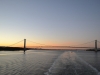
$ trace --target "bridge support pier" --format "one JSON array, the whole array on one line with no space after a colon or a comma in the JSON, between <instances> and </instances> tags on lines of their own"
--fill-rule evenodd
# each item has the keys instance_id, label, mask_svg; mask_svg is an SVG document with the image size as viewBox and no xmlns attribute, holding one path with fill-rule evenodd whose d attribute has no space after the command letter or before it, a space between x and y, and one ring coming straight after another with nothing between
<instances>
[{"instance_id":1,"label":"bridge support pier","mask_svg":"<svg viewBox=\"0 0 100 75\"><path fill-rule=\"evenodd\" d=\"M97 40L95 40L95 50L97 53Z\"/></svg>"},{"instance_id":2,"label":"bridge support pier","mask_svg":"<svg viewBox=\"0 0 100 75\"><path fill-rule=\"evenodd\" d=\"M25 55L26 47L26 39L24 39L24 53Z\"/></svg>"}]
</instances>

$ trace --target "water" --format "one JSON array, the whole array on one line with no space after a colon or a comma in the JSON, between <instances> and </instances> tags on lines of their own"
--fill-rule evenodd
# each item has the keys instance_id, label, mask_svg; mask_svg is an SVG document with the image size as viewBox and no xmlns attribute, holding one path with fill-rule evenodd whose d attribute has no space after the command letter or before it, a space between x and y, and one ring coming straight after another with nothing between
<instances>
[{"instance_id":1,"label":"water","mask_svg":"<svg viewBox=\"0 0 100 75\"><path fill-rule=\"evenodd\" d=\"M75 53L78 55L81 59L82 57L82 61L83 60L94 67L95 68L100 72L100 50L99 52L89 51L79 51Z\"/></svg>"},{"instance_id":2,"label":"water","mask_svg":"<svg viewBox=\"0 0 100 75\"><path fill-rule=\"evenodd\" d=\"M0 54L0 75L100 75L99 72L100 74L100 64L99 66L100 60L100 52L97 53L88 51L55 51L39 50L29 50L31 51L26 51L26 55L25 53L24 55L22 51L5 51L7 52L1 51Z\"/></svg>"}]
</instances>

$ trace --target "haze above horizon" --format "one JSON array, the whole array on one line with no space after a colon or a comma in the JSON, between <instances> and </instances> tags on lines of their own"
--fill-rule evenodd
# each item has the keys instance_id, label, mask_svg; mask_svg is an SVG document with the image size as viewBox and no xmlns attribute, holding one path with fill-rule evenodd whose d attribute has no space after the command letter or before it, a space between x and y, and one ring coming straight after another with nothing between
<instances>
[{"instance_id":1,"label":"haze above horizon","mask_svg":"<svg viewBox=\"0 0 100 75\"><path fill-rule=\"evenodd\" d=\"M28 39L38 43L49 45L56 45L67 46L79 44L91 41L96 39L100 41L100 4L100 0L0 0L0 36L1 34L0 41L0 46L3 45L9 45L17 42L24 39ZM31 45L30 42L29 45Z\"/></svg>"}]
</instances>

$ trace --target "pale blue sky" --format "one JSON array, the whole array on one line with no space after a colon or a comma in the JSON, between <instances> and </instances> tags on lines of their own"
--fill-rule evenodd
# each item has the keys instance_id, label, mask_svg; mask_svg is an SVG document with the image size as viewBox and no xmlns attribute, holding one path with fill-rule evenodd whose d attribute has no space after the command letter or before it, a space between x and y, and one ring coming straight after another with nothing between
<instances>
[{"instance_id":1,"label":"pale blue sky","mask_svg":"<svg viewBox=\"0 0 100 75\"><path fill-rule=\"evenodd\" d=\"M31 40L35 42L47 44L53 45L51 44L65 45L69 45L87 42L89 41L96 40L94 39L100 40L100 0L0 0L0 39L1 44L5 42L8 43L12 43L18 41L19 41L25 38Z\"/></svg>"}]
</instances>

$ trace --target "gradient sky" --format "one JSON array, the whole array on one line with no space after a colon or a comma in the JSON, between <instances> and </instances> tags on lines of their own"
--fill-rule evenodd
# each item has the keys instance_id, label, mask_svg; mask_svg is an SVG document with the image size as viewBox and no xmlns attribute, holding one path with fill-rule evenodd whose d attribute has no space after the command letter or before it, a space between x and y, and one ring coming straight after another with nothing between
<instances>
[{"instance_id":1,"label":"gradient sky","mask_svg":"<svg viewBox=\"0 0 100 75\"><path fill-rule=\"evenodd\" d=\"M48 45L74 45L91 41L96 39L100 41L100 0L0 0L0 44L3 45L9 45L17 42L24 39L25 38L32 41L39 43L42 43Z\"/></svg>"}]
</instances>

